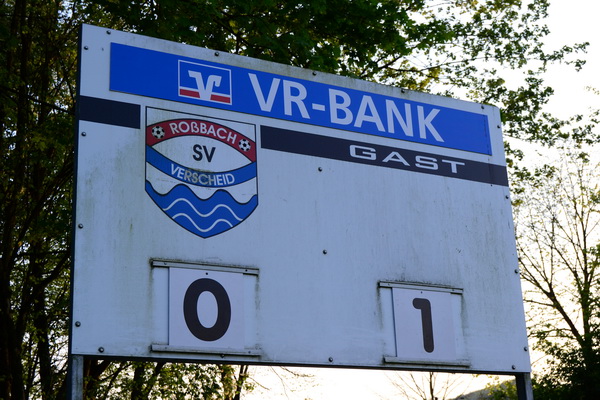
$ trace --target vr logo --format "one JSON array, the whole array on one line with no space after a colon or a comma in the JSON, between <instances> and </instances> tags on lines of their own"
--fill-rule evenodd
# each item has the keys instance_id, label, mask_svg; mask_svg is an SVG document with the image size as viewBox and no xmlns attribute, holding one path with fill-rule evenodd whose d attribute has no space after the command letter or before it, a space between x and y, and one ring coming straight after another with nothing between
<instances>
[{"instance_id":1,"label":"vr logo","mask_svg":"<svg viewBox=\"0 0 600 400\"><path fill-rule=\"evenodd\" d=\"M231 70L200 64L183 61L179 60L179 96L202 100L227 104L231 104Z\"/></svg>"}]
</instances>

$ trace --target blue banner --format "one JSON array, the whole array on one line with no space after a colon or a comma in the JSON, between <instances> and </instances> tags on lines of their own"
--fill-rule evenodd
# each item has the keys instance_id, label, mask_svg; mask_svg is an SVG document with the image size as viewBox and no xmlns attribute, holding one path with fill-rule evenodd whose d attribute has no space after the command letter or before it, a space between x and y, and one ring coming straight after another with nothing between
<instances>
[{"instance_id":1,"label":"blue banner","mask_svg":"<svg viewBox=\"0 0 600 400\"><path fill-rule=\"evenodd\" d=\"M115 43L111 43L110 90L180 102L195 104L250 114L350 131L407 141L491 155L491 150L488 120L486 115L358 90L202 60Z\"/></svg>"}]
</instances>

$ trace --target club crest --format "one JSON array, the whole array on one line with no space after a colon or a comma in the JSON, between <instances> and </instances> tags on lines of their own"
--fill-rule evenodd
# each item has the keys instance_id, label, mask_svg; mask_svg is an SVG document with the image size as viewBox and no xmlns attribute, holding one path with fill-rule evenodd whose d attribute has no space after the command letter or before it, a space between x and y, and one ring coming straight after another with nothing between
<instances>
[{"instance_id":1,"label":"club crest","mask_svg":"<svg viewBox=\"0 0 600 400\"><path fill-rule=\"evenodd\" d=\"M176 223L190 232L203 238L208 238L232 229L248 218L258 205L257 182L256 151L254 126L185 115L177 118L159 120L146 125L146 192L158 207Z\"/></svg>"}]
</instances>

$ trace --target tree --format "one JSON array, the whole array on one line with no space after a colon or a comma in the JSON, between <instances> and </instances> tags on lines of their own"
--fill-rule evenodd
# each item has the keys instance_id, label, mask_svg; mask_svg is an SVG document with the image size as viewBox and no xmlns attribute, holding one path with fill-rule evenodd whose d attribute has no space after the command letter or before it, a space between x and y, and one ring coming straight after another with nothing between
<instances>
[{"instance_id":1,"label":"tree","mask_svg":"<svg viewBox=\"0 0 600 400\"><path fill-rule=\"evenodd\" d=\"M2 88L0 100L0 125L2 132L0 143L2 154L0 196L2 206L0 230L2 237L0 267L0 397L21 399L30 394L45 398L61 384L65 373L64 347L67 336L69 250L70 198L73 159L71 133L72 129L75 59L75 21L62 21L60 6L54 2L33 5L23 1L14 3L2 3L0 16L1 22L0 76Z\"/></svg>"},{"instance_id":2,"label":"tree","mask_svg":"<svg viewBox=\"0 0 600 400\"><path fill-rule=\"evenodd\" d=\"M253 387L247 382L248 374L248 366L235 367L228 365L207 365L139 362L129 362L127 363L107 363L107 368L98 379L89 380L85 393L90 398L117 399L129 398L133 400L175 398L188 398L212 400L239 400L243 392Z\"/></svg>"},{"instance_id":3,"label":"tree","mask_svg":"<svg viewBox=\"0 0 600 400\"><path fill-rule=\"evenodd\" d=\"M473 380L473 376L466 377L459 375L446 373L426 372L399 372L395 374L392 382L400 395L406 399L433 400L447 400L457 398L456 392L462 392L464 394Z\"/></svg>"},{"instance_id":4,"label":"tree","mask_svg":"<svg viewBox=\"0 0 600 400\"><path fill-rule=\"evenodd\" d=\"M0 5L0 104L1 150L0 210L0 327L0 399L21 399L29 397L56 398L64 397L68 319L73 150L72 129L74 116L77 30L80 23L85 22L303 67L392 84L411 89L460 94L473 99L498 103L504 111L509 132L517 137L527 130L534 139L540 130L548 135L554 121L537 130L541 106L551 93L537 76L548 62L564 60L582 46L567 47L545 54L541 45L547 30L538 21L546 14L546 0L531 0L525 8L520 1L410 0L315 0L311 1L235 0L73 1L7 0ZM135 378L129 393L135 397L153 396L149 388L187 369L145 364L115 363L106 360L86 360L89 393L106 393L118 382L126 382L129 373ZM524 69L532 59L539 63L521 87L509 90L490 64ZM476 68L475 60L488 62L486 67ZM217 369L206 371L212 377L221 374Z\"/></svg>"},{"instance_id":5,"label":"tree","mask_svg":"<svg viewBox=\"0 0 600 400\"><path fill-rule=\"evenodd\" d=\"M567 141L557 146L560 157L558 162L537 168L533 172L525 170L519 171L518 194L515 199L516 223L522 276L527 284L526 299L529 305L531 319L529 328L538 349L549 356L546 373L539 377L536 383L536 391L552 398L583 399L600 397L600 302L599 274L600 270L600 163L590 157L577 142Z\"/></svg>"}]
</instances>

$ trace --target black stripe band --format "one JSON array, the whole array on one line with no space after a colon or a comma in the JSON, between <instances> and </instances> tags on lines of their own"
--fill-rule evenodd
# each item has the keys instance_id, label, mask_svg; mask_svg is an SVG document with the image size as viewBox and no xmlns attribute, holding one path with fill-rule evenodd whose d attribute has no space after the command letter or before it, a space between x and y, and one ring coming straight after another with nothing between
<instances>
[{"instance_id":1,"label":"black stripe band","mask_svg":"<svg viewBox=\"0 0 600 400\"><path fill-rule=\"evenodd\" d=\"M132 128L140 129L140 112L141 108L139 104L134 104L86 96L79 96L78 103L78 119L93 122Z\"/></svg>"},{"instance_id":2,"label":"black stripe band","mask_svg":"<svg viewBox=\"0 0 600 400\"><path fill-rule=\"evenodd\" d=\"M504 186L508 186L507 170L504 166L430 153L420 152L399 148L306 133L266 126L261 126L261 148L285 152L371 165L380 167L391 168L436 175L465 180Z\"/></svg>"}]
</instances>

